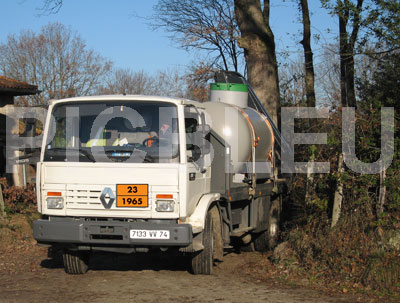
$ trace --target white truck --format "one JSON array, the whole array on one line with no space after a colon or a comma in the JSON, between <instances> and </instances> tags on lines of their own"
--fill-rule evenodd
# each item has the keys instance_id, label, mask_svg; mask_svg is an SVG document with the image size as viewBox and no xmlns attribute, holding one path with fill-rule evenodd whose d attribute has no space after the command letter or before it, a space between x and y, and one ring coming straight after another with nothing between
<instances>
[{"instance_id":1,"label":"white truck","mask_svg":"<svg viewBox=\"0 0 400 303\"><path fill-rule=\"evenodd\" d=\"M82 274L87 271L90 255L97 251L124 253L147 252L154 249L173 250L190 256L192 273L197 274L211 274L215 260L222 260L224 249L236 242L262 250L273 247L277 239L285 180L278 177L280 135L270 118L260 112L260 103L249 85L240 82L244 79L234 73L224 72L211 87L212 101L203 103L182 99L137 95L133 96L119 95L70 98L52 102L49 108L37 174L38 209L43 218L34 221L34 237L39 244L63 250L64 270L70 274Z\"/></svg>"}]
</instances>

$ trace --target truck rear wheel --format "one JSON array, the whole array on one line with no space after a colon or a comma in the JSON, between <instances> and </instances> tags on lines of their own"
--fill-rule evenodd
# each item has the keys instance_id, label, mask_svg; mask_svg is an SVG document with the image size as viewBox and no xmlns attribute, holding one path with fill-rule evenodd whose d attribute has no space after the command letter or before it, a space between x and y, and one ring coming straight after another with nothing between
<instances>
[{"instance_id":1,"label":"truck rear wheel","mask_svg":"<svg viewBox=\"0 0 400 303\"><path fill-rule=\"evenodd\" d=\"M219 221L219 214L218 209L215 207L208 211L205 221L205 227L203 231L203 243L204 249L200 251L193 254L191 260L191 265L193 274L201 274L208 275L212 274L212 271L214 263L214 259L222 260L223 250L223 245L221 235L221 226Z\"/></svg>"},{"instance_id":2,"label":"truck rear wheel","mask_svg":"<svg viewBox=\"0 0 400 303\"><path fill-rule=\"evenodd\" d=\"M88 269L89 259L89 254L88 252L78 251L74 251L65 249L63 252L63 257L64 269L66 273L71 274L82 274L86 273Z\"/></svg>"},{"instance_id":3,"label":"truck rear wheel","mask_svg":"<svg viewBox=\"0 0 400 303\"><path fill-rule=\"evenodd\" d=\"M277 245L280 228L279 229L280 221L280 211L281 195L272 201L269 212L268 223L268 229L262 232L257 235L254 241L254 246L256 251L260 251L262 252L268 250L272 250Z\"/></svg>"}]
</instances>

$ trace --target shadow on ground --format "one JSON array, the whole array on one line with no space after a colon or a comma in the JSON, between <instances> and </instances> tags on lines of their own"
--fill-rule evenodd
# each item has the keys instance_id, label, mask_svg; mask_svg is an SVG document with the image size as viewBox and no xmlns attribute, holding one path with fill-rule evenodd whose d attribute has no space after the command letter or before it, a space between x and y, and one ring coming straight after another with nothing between
<instances>
[{"instance_id":1,"label":"shadow on ground","mask_svg":"<svg viewBox=\"0 0 400 303\"><path fill-rule=\"evenodd\" d=\"M95 252L91 254L89 265L89 269L94 271L98 270L129 271L140 271L144 270L159 271L163 270L180 271L190 271L190 269L188 257L171 253L165 252L134 253L132 254L110 253L104 252ZM51 254L45 259L41 261L41 267L51 269L63 268L62 251L58 251Z\"/></svg>"}]
</instances>

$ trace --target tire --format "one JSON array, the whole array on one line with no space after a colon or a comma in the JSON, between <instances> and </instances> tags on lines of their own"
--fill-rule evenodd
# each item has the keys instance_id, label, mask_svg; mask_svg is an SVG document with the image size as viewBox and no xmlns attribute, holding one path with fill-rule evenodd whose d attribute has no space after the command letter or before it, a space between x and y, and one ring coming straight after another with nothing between
<instances>
[{"instance_id":1,"label":"tire","mask_svg":"<svg viewBox=\"0 0 400 303\"><path fill-rule=\"evenodd\" d=\"M50 259L52 263L51 262L51 266L56 267L62 267L63 265L62 254L63 250L56 246L52 246L48 248L48 259Z\"/></svg>"},{"instance_id":2,"label":"tire","mask_svg":"<svg viewBox=\"0 0 400 303\"><path fill-rule=\"evenodd\" d=\"M63 257L64 269L66 273L71 274L84 274L86 273L88 269L89 259L89 253L80 251L64 250L63 253Z\"/></svg>"},{"instance_id":3,"label":"tire","mask_svg":"<svg viewBox=\"0 0 400 303\"><path fill-rule=\"evenodd\" d=\"M280 230L279 225L280 227L280 208L281 198L280 196L275 199L271 203L269 211L268 224L268 229L258 234L255 238L254 242L254 246L256 251L265 252L265 251L274 249L278 243L278 239Z\"/></svg>"},{"instance_id":4,"label":"tire","mask_svg":"<svg viewBox=\"0 0 400 303\"><path fill-rule=\"evenodd\" d=\"M221 226L217 220L219 220L219 216L218 209L215 207L208 211L205 221L205 227L203 231L203 242L204 250L194 253L191 257L191 261L192 273L196 275L200 274L205 275L211 275L213 270L214 260L218 256L222 256L223 252L223 248L221 234Z\"/></svg>"},{"instance_id":5,"label":"tire","mask_svg":"<svg viewBox=\"0 0 400 303\"><path fill-rule=\"evenodd\" d=\"M246 234L241 237L240 238L239 243L240 241L240 245L239 247L241 252L253 252L255 251L254 240L253 242L254 236L250 233L251 234Z\"/></svg>"},{"instance_id":6,"label":"tire","mask_svg":"<svg viewBox=\"0 0 400 303\"><path fill-rule=\"evenodd\" d=\"M245 252L254 252L255 250L255 246L254 242L251 242L247 244L241 244L240 249L240 251Z\"/></svg>"}]
</instances>

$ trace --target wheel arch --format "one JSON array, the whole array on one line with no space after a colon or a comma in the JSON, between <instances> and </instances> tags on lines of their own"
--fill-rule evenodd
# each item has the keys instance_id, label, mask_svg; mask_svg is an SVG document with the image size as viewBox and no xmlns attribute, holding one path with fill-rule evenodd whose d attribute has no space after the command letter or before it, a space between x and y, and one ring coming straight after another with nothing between
<instances>
[{"instance_id":1,"label":"wheel arch","mask_svg":"<svg viewBox=\"0 0 400 303\"><path fill-rule=\"evenodd\" d=\"M187 219L185 223L188 223L192 225L192 229L194 234L202 232L204 229L206 216L208 211L213 204L217 204L220 198L220 194L218 193L209 193L211 194L206 194L201 197L194 211L191 216Z\"/></svg>"}]
</instances>

